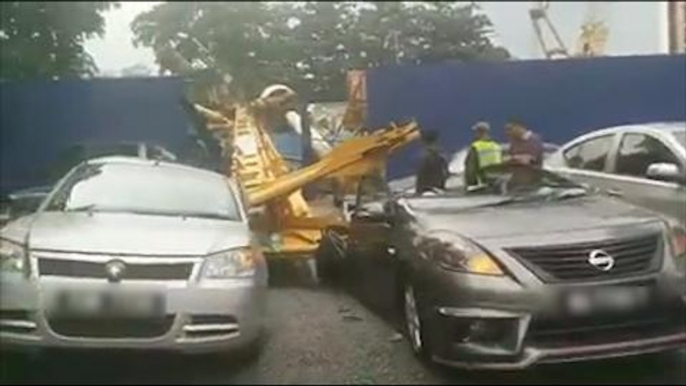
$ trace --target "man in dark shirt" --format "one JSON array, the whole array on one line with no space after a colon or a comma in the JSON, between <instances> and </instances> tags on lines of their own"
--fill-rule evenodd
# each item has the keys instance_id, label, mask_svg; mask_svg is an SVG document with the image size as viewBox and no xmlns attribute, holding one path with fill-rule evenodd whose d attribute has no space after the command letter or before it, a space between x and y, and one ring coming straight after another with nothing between
<instances>
[{"instance_id":1,"label":"man in dark shirt","mask_svg":"<svg viewBox=\"0 0 686 386\"><path fill-rule=\"evenodd\" d=\"M444 189L446 180L449 174L448 169L448 164L446 160L441 154L437 146L438 138L438 133L434 131L422 132L422 141L425 147L425 154L416 176L416 193L419 194L436 189Z\"/></svg>"},{"instance_id":2,"label":"man in dark shirt","mask_svg":"<svg viewBox=\"0 0 686 386\"><path fill-rule=\"evenodd\" d=\"M509 153L511 162L539 167L543 165L544 146L539 136L530 130L518 119L510 119L506 126L506 133L510 141L510 146Z\"/></svg>"}]
</instances>

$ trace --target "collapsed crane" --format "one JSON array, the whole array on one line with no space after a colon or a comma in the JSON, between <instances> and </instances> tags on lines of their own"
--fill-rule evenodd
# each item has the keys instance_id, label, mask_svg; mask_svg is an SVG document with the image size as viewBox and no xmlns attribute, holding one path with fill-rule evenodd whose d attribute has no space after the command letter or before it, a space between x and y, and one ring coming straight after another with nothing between
<instances>
[{"instance_id":1,"label":"collapsed crane","mask_svg":"<svg viewBox=\"0 0 686 386\"><path fill-rule=\"evenodd\" d=\"M252 213L251 226L260 235L265 254L278 257L306 256L317 248L323 229L329 226L346 226L345 220L334 212L315 208L305 200L301 191L304 186L326 178L334 178L347 181L354 177L385 169L385 163L390 153L410 143L419 137L419 129L415 121L399 126L394 125L368 134L351 138L323 154L319 152L320 161L293 171L277 150L269 135L269 116L275 114L289 115L294 123L291 106L296 94L288 88L276 87L251 103L234 107L230 118L197 104L195 108L209 120L208 128L212 130L224 130L225 145L234 148L231 162L225 171L236 177L243 189Z\"/></svg>"},{"instance_id":2,"label":"collapsed crane","mask_svg":"<svg viewBox=\"0 0 686 386\"><path fill-rule=\"evenodd\" d=\"M301 169L293 170L276 148L269 134L274 128L271 121L275 116L286 121L293 130L302 135L300 118L295 111L297 96L294 91L284 85L272 85L264 90L259 98L249 103L240 103L221 113L197 104L194 109L208 120L207 128L216 133L224 149L234 149L228 158L223 171L228 175L235 176L243 191L251 213L251 225L260 238L265 254L272 256L307 256L317 248L323 229L329 226L347 226L345 219L329 207L317 207L306 201L300 189L323 179L336 179L343 192L350 192L356 183L356 178L375 171L383 172L388 154L419 138L419 127L413 122L398 126L392 125L385 129L356 136L333 148L317 132L312 132L312 146L320 160ZM192 67L172 44L156 48L164 59L164 67L188 74L193 72ZM354 119L348 120L359 125L362 119L359 100L347 107L356 114L346 114ZM216 64L197 40L190 38L205 54L201 61L209 68L217 68ZM228 74L224 73L222 86L226 86ZM355 88L359 95L362 86Z\"/></svg>"}]
</instances>

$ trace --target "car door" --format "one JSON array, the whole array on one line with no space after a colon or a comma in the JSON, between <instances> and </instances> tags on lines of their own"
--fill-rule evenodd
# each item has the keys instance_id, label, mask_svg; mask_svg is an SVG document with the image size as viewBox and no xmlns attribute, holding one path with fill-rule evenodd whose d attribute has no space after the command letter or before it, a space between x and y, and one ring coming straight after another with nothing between
<instances>
[{"instance_id":1,"label":"car door","mask_svg":"<svg viewBox=\"0 0 686 386\"><path fill-rule=\"evenodd\" d=\"M393 296L393 260L389 253L389 245L392 228L391 215L387 205L390 195L388 186L380 175L372 175L362 179L358 187L358 193L355 206L351 216L350 234L348 247L349 255L352 265L351 277L354 291L367 302L374 306L385 307L388 303L388 299Z\"/></svg>"},{"instance_id":2,"label":"car door","mask_svg":"<svg viewBox=\"0 0 686 386\"><path fill-rule=\"evenodd\" d=\"M615 193L612 189L612 185L610 180L609 167L612 161L613 149L617 147L618 135L615 133L599 133L598 135L589 137L569 145L562 149L560 153L556 157L552 169L560 174L577 182L594 186L606 191L611 194Z\"/></svg>"},{"instance_id":3,"label":"car door","mask_svg":"<svg viewBox=\"0 0 686 386\"><path fill-rule=\"evenodd\" d=\"M627 201L658 212L681 222L686 222L686 187L682 181L664 181L648 177L647 170L651 164L660 163L667 163L677 165L682 176L686 171L684 163L676 154L660 137L647 132L636 132L623 132L615 157L614 156L608 180L610 188Z\"/></svg>"}]
</instances>

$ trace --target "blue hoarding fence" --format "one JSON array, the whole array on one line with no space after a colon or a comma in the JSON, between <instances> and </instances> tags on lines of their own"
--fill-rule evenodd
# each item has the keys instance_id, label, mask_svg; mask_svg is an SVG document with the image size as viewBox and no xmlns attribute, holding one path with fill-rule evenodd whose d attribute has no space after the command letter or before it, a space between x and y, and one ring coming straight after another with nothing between
<instances>
[{"instance_id":1,"label":"blue hoarding fence","mask_svg":"<svg viewBox=\"0 0 686 386\"><path fill-rule=\"evenodd\" d=\"M517 61L497 63L474 63L387 67L369 70L367 74L368 127L382 127L393 121L417 120L422 128L439 131L444 151L451 153L467 145L471 139L470 128L476 121L490 121L494 137L505 141L503 127L508 118L517 117L542 136L544 141L562 144L580 134L602 127L632 123L686 120L686 55L658 56L612 57L588 59ZM389 178L395 178L413 174L421 153L419 144L414 145L394 155L389 164Z\"/></svg>"}]
</instances>

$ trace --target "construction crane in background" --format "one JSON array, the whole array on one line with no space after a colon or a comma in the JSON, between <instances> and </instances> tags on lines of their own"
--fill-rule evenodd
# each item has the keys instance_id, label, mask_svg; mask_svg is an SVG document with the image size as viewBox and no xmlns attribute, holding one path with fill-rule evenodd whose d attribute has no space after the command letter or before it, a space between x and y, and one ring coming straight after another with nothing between
<instances>
[{"instance_id":1,"label":"construction crane in background","mask_svg":"<svg viewBox=\"0 0 686 386\"><path fill-rule=\"evenodd\" d=\"M548 15L548 11L550 4L548 1L537 1L529 11L530 16L538 42L547 59L555 59L575 57L582 57L587 58L601 56L605 55L605 49L609 34L609 29L605 22L600 8L606 5L604 2L586 2L586 15L578 38L576 42L575 53L570 53ZM552 35L553 40L552 44L547 41L551 40L545 36ZM544 27L547 27L548 34L545 31Z\"/></svg>"},{"instance_id":2,"label":"construction crane in background","mask_svg":"<svg viewBox=\"0 0 686 386\"><path fill-rule=\"evenodd\" d=\"M582 24L580 34L577 42L576 57L595 57L604 55L606 45L609 35L609 29L604 20L604 14L603 9L606 4L605 2L586 2L587 9L584 23Z\"/></svg>"},{"instance_id":3,"label":"construction crane in background","mask_svg":"<svg viewBox=\"0 0 686 386\"><path fill-rule=\"evenodd\" d=\"M541 47L547 59L566 58L570 56L568 51L556 28L555 27L548 16L547 11L549 7L549 1L537 1L529 11L529 13L536 36ZM545 27L547 27L547 31L553 38L553 43L549 45L547 37L546 39Z\"/></svg>"}]
</instances>

